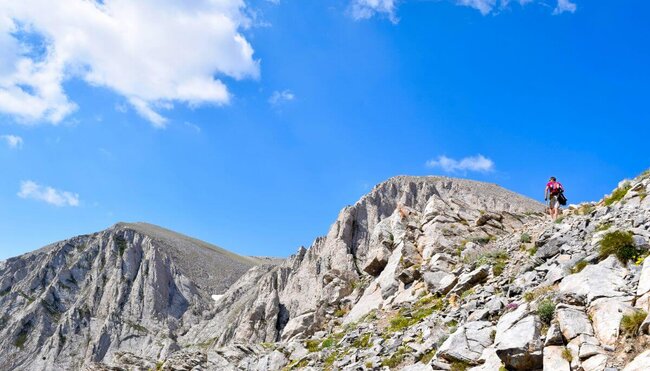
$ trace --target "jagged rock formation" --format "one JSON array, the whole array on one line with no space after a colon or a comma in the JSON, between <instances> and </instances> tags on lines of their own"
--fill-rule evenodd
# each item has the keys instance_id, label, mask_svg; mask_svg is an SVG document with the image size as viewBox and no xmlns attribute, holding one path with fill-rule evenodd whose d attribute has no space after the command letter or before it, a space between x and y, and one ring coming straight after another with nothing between
<instances>
[{"instance_id":1,"label":"jagged rock formation","mask_svg":"<svg viewBox=\"0 0 650 371\"><path fill-rule=\"evenodd\" d=\"M611 196L597 204L573 205L556 224L539 215L524 212L525 208L503 210L495 206L488 213L471 203L455 209L458 199L436 208L436 196L422 203L414 202L396 208L377 223L368 223L367 245L355 238L341 239L336 232L315 244L320 248L329 245L329 253L341 246L352 256L358 281L347 290L322 290L334 281L327 276L336 268L321 273L322 281L294 278L321 295L314 313L289 312L287 326L276 328L279 341L262 347L218 346L237 339L237 329L225 335L208 326L202 329L219 335L204 352L208 357L207 365L231 370L317 369L369 370L374 369L435 370L650 370L649 341L650 259L646 259L650 245L650 174L646 173L635 180L622 184ZM292 259L294 266L282 266L289 272L276 294L279 302L287 301L286 293L291 292L299 301L303 293L290 290L300 286L291 282L293 273L304 264L316 264L326 251L307 261L309 250ZM616 250L607 251L606 239L615 241ZM333 230L346 221L345 210ZM218 319L229 310L224 307L214 315ZM191 332L192 336L205 336L205 332ZM336 287L345 287L346 277ZM236 296L237 292L229 291L226 296ZM348 225L361 225L353 220Z\"/></svg>"},{"instance_id":2,"label":"jagged rock formation","mask_svg":"<svg viewBox=\"0 0 650 371\"><path fill-rule=\"evenodd\" d=\"M180 319L170 315L156 317L150 325L157 330L132 338L125 322L113 317L108 327L119 334L103 341L96 331L82 358L62 351L56 358L81 361L89 369L237 370L326 369L355 370L395 369L426 370L636 370L650 369L650 356L647 351L650 322L650 259L643 260L650 247L650 199L645 197L650 188L649 173L622 185L604 202L572 206L557 224L543 216L544 205L490 184L442 177L395 177L379 185L355 204L343 209L327 235L278 265L254 265L212 303L193 298L193 289L181 292L189 304ZM16 352L16 339L20 339L25 322L13 321L12 329L0 334L13 340L0 342L0 359ZM52 362L57 344L43 343L33 348L50 359L25 362L39 369ZM605 241L613 242L625 262L601 252ZM101 310L79 319L94 323L109 323ZM177 287L203 286L187 273ZM15 311L31 304L19 301L20 294L12 294ZM78 318L49 319L59 327ZM27 280L17 278L8 292L16 293L18 282L27 286ZM101 357L97 357L100 344L111 344ZM81 338L72 338L73 344L84 344ZM6 287L3 272L0 288ZM163 328L168 337L158 336Z\"/></svg>"},{"instance_id":3,"label":"jagged rock formation","mask_svg":"<svg viewBox=\"0 0 650 371\"><path fill-rule=\"evenodd\" d=\"M251 267L263 263L262 259L242 257L212 245L151 225L141 223L131 224L119 223L108 230L90 235L76 237L0 263L0 370L80 369L83 365L112 359L121 352L128 351L150 359L166 357L179 349L177 336L198 322L203 312L209 310L212 304L211 294L221 294Z\"/></svg>"}]
</instances>

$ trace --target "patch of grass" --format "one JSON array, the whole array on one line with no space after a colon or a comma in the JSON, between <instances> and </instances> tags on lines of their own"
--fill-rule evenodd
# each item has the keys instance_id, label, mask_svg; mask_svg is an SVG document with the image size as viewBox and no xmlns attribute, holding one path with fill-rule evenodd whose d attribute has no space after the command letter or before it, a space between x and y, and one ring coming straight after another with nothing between
<instances>
[{"instance_id":1,"label":"patch of grass","mask_svg":"<svg viewBox=\"0 0 650 371\"><path fill-rule=\"evenodd\" d=\"M471 367L471 366L469 363L461 361L455 361L451 363L450 368L451 371L465 371Z\"/></svg>"},{"instance_id":2,"label":"patch of grass","mask_svg":"<svg viewBox=\"0 0 650 371\"><path fill-rule=\"evenodd\" d=\"M436 353L436 351L435 349L431 349L420 357L419 362L422 362L423 364L427 364L432 360Z\"/></svg>"},{"instance_id":3,"label":"patch of grass","mask_svg":"<svg viewBox=\"0 0 650 371\"><path fill-rule=\"evenodd\" d=\"M563 216L559 216L555 221L556 224L561 224L563 221L565 217Z\"/></svg>"},{"instance_id":4,"label":"patch of grass","mask_svg":"<svg viewBox=\"0 0 650 371\"><path fill-rule=\"evenodd\" d=\"M391 332L395 332L403 330L411 326L411 322L409 318L407 318L402 315L397 315L397 316L391 319L390 322L388 329Z\"/></svg>"},{"instance_id":5,"label":"patch of grass","mask_svg":"<svg viewBox=\"0 0 650 371\"><path fill-rule=\"evenodd\" d=\"M329 348L335 345L336 344L336 340L335 339L330 337L331 338L327 338L321 343L321 347L322 349Z\"/></svg>"},{"instance_id":6,"label":"patch of grass","mask_svg":"<svg viewBox=\"0 0 650 371\"><path fill-rule=\"evenodd\" d=\"M319 350L321 342L320 340L307 340L304 345L305 345L305 348L310 352L315 352Z\"/></svg>"},{"instance_id":7,"label":"patch of grass","mask_svg":"<svg viewBox=\"0 0 650 371\"><path fill-rule=\"evenodd\" d=\"M124 253L127 248L127 243L123 236L116 236L115 239L115 241L117 245L120 257L121 255L122 257Z\"/></svg>"},{"instance_id":8,"label":"patch of grass","mask_svg":"<svg viewBox=\"0 0 650 371\"><path fill-rule=\"evenodd\" d=\"M636 260L640 253L635 244L632 233L621 231L615 231L606 234L600 242L600 246L599 255L601 259L604 259L611 255L615 255L624 265L630 260Z\"/></svg>"},{"instance_id":9,"label":"patch of grass","mask_svg":"<svg viewBox=\"0 0 650 371\"><path fill-rule=\"evenodd\" d=\"M528 254L531 256L535 255L537 253L538 249L536 246L534 246L529 249L528 250Z\"/></svg>"},{"instance_id":10,"label":"patch of grass","mask_svg":"<svg viewBox=\"0 0 650 371\"><path fill-rule=\"evenodd\" d=\"M371 361L366 361L368 362L364 362L366 363L364 364L366 368L371 369L373 369L373 362Z\"/></svg>"},{"instance_id":11,"label":"patch of grass","mask_svg":"<svg viewBox=\"0 0 650 371\"><path fill-rule=\"evenodd\" d=\"M501 365L499 369L499 371L508 371L506 367L504 366L506 365Z\"/></svg>"},{"instance_id":12,"label":"patch of grass","mask_svg":"<svg viewBox=\"0 0 650 371\"><path fill-rule=\"evenodd\" d=\"M27 338L27 333L23 333L21 332L17 337L14 343L14 345L22 350L26 341L27 341L28 337Z\"/></svg>"},{"instance_id":13,"label":"patch of grass","mask_svg":"<svg viewBox=\"0 0 650 371\"><path fill-rule=\"evenodd\" d=\"M340 318L346 315L349 311L347 308L339 308L334 312L334 316L338 318Z\"/></svg>"},{"instance_id":14,"label":"patch of grass","mask_svg":"<svg viewBox=\"0 0 650 371\"><path fill-rule=\"evenodd\" d=\"M163 364L164 366L164 361L160 361L156 363L156 371L158 371L162 370Z\"/></svg>"},{"instance_id":15,"label":"patch of grass","mask_svg":"<svg viewBox=\"0 0 650 371\"><path fill-rule=\"evenodd\" d=\"M390 357L382 359L382 366L391 368L395 368L401 364L403 362L405 357L408 352L408 348L404 346L400 346L395 353L393 353Z\"/></svg>"},{"instance_id":16,"label":"patch of grass","mask_svg":"<svg viewBox=\"0 0 650 371\"><path fill-rule=\"evenodd\" d=\"M583 204L585 205L581 205L576 211L576 214L581 215L588 215L592 213L595 209L595 208L593 205L589 204Z\"/></svg>"},{"instance_id":17,"label":"patch of grass","mask_svg":"<svg viewBox=\"0 0 650 371\"><path fill-rule=\"evenodd\" d=\"M469 296L474 294L475 292L476 291L472 288L471 288L467 290L466 290L461 294L460 298L464 300L465 299Z\"/></svg>"},{"instance_id":18,"label":"patch of grass","mask_svg":"<svg viewBox=\"0 0 650 371\"><path fill-rule=\"evenodd\" d=\"M589 263L588 262L584 260L579 260L571 269L571 271L573 274L581 272Z\"/></svg>"},{"instance_id":19,"label":"patch of grass","mask_svg":"<svg viewBox=\"0 0 650 371\"><path fill-rule=\"evenodd\" d=\"M260 342L260 346L267 350L271 350L275 348L275 343L265 342L261 343Z\"/></svg>"},{"instance_id":20,"label":"patch of grass","mask_svg":"<svg viewBox=\"0 0 650 371\"><path fill-rule=\"evenodd\" d=\"M497 261L494 265L492 269L494 277L495 276L500 276L503 272L504 271L506 266L506 262L504 261Z\"/></svg>"},{"instance_id":21,"label":"patch of grass","mask_svg":"<svg viewBox=\"0 0 650 371\"><path fill-rule=\"evenodd\" d=\"M18 291L18 294L27 300L29 305L35 301L34 297L30 296L26 294L22 291Z\"/></svg>"},{"instance_id":22,"label":"patch of grass","mask_svg":"<svg viewBox=\"0 0 650 371\"><path fill-rule=\"evenodd\" d=\"M630 182L626 182L624 185L614 190L610 196L604 199L604 203L607 207L621 200L627 193L631 188Z\"/></svg>"},{"instance_id":23,"label":"patch of grass","mask_svg":"<svg viewBox=\"0 0 650 371\"><path fill-rule=\"evenodd\" d=\"M647 316L646 312L642 310L638 310L633 313L628 315L624 315L621 320L620 325L621 331L628 336L635 336L638 332L641 325Z\"/></svg>"},{"instance_id":24,"label":"patch of grass","mask_svg":"<svg viewBox=\"0 0 650 371\"><path fill-rule=\"evenodd\" d=\"M613 223L609 222L605 222L598 225L595 230L597 232L604 231L612 227Z\"/></svg>"},{"instance_id":25,"label":"patch of grass","mask_svg":"<svg viewBox=\"0 0 650 371\"><path fill-rule=\"evenodd\" d=\"M642 188L638 193L640 200L643 201L647 196L647 192L645 188Z\"/></svg>"},{"instance_id":26,"label":"patch of grass","mask_svg":"<svg viewBox=\"0 0 650 371\"><path fill-rule=\"evenodd\" d=\"M554 316L555 310L555 303L549 299L545 299L540 302L538 306L537 313L542 321L546 324L550 324Z\"/></svg>"},{"instance_id":27,"label":"patch of grass","mask_svg":"<svg viewBox=\"0 0 650 371\"><path fill-rule=\"evenodd\" d=\"M564 358L567 362L571 363L573 359L573 358L572 354L568 348L564 348L562 352L562 358Z\"/></svg>"},{"instance_id":28,"label":"patch of grass","mask_svg":"<svg viewBox=\"0 0 650 371\"><path fill-rule=\"evenodd\" d=\"M360 337L355 340L352 345L357 348L362 349L368 348L372 345L371 338L371 333L366 333Z\"/></svg>"},{"instance_id":29,"label":"patch of grass","mask_svg":"<svg viewBox=\"0 0 650 371\"><path fill-rule=\"evenodd\" d=\"M532 240L531 236L527 233L522 233L520 237L520 242L523 243L530 243Z\"/></svg>"},{"instance_id":30,"label":"patch of grass","mask_svg":"<svg viewBox=\"0 0 650 371\"><path fill-rule=\"evenodd\" d=\"M551 286L547 286L543 287L539 287L531 291L524 293L523 297L527 302L531 302L544 295L554 290L555 289Z\"/></svg>"},{"instance_id":31,"label":"patch of grass","mask_svg":"<svg viewBox=\"0 0 650 371\"><path fill-rule=\"evenodd\" d=\"M28 322L23 325L14 342L14 345L20 349L21 351L24 347L25 342L26 343L28 339L28 335L30 331L32 326L30 322Z\"/></svg>"},{"instance_id":32,"label":"patch of grass","mask_svg":"<svg viewBox=\"0 0 650 371\"><path fill-rule=\"evenodd\" d=\"M4 297L5 296L11 292L11 288L13 287L10 286L5 289L6 290L0 291L0 297Z\"/></svg>"}]
</instances>

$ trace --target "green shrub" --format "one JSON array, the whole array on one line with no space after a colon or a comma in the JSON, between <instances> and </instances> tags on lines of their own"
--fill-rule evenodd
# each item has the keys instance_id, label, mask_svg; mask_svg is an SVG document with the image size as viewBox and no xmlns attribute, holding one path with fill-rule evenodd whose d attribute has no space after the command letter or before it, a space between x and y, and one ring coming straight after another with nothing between
<instances>
[{"instance_id":1,"label":"green shrub","mask_svg":"<svg viewBox=\"0 0 650 371\"><path fill-rule=\"evenodd\" d=\"M465 362L461 361L455 361L451 363L451 371L465 371L471 367L471 365Z\"/></svg>"},{"instance_id":2,"label":"green shrub","mask_svg":"<svg viewBox=\"0 0 650 371\"><path fill-rule=\"evenodd\" d=\"M120 257L121 255L122 257L124 253L127 248L127 243L125 239L121 236L116 236L115 239L115 241L118 247Z\"/></svg>"},{"instance_id":3,"label":"green shrub","mask_svg":"<svg viewBox=\"0 0 650 371\"><path fill-rule=\"evenodd\" d=\"M395 368L400 365L403 361L408 351L407 347L403 346L400 346L395 353L394 353L388 358L383 359L382 362L382 366L388 367L391 368Z\"/></svg>"},{"instance_id":4,"label":"green shrub","mask_svg":"<svg viewBox=\"0 0 650 371\"><path fill-rule=\"evenodd\" d=\"M538 306L537 312L540 318L544 323L548 324L552 321L555 311L555 303L549 299L545 299L540 302Z\"/></svg>"},{"instance_id":5,"label":"green shrub","mask_svg":"<svg viewBox=\"0 0 650 371\"><path fill-rule=\"evenodd\" d=\"M321 341L319 340L307 340L305 343L305 348L310 352L315 352L319 350Z\"/></svg>"},{"instance_id":6,"label":"green shrub","mask_svg":"<svg viewBox=\"0 0 650 371\"><path fill-rule=\"evenodd\" d=\"M349 311L345 308L339 308L334 312L334 316L338 318L345 316L348 312Z\"/></svg>"},{"instance_id":7,"label":"green shrub","mask_svg":"<svg viewBox=\"0 0 650 371\"><path fill-rule=\"evenodd\" d=\"M564 218L564 216L559 216L555 221L556 224L561 224L563 222Z\"/></svg>"},{"instance_id":8,"label":"green shrub","mask_svg":"<svg viewBox=\"0 0 650 371\"><path fill-rule=\"evenodd\" d=\"M604 223L599 224L595 230L597 232L604 231L610 228L613 224L611 222L608 222Z\"/></svg>"},{"instance_id":9,"label":"green shrub","mask_svg":"<svg viewBox=\"0 0 650 371\"><path fill-rule=\"evenodd\" d=\"M14 343L14 345L22 350L26 341L27 341L28 337L26 332L21 332L17 337Z\"/></svg>"},{"instance_id":10,"label":"green shrub","mask_svg":"<svg viewBox=\"0 0 650 371\"><path fill-rule=\"evenodd\" d=\"M506 264L506 262L504 261L497 261L494 265L492 269L494 276L500 276L503 272L505 268Z\"/></svg>"},{"instance_id":11,"label":"green shrub","mask_svg":"<svg viewBox=\"0 0 650 371\"><path fill-rule=\"evenodd\" d=\"M360 337L355 340L352 345L357 348L367 348L371 346L372 345L371 340L371 333L366 333Z\"/></svg>"},{"instance_id":12,"label":"green shrub","mask_svg":"<svg viewBox=\"0 0 650 371\"><path fill-rule=\"evenodd\" d=\"M638 310L633 313L628 315L624 315L621 320L620 325L621 331L627 335L632 336L636 335L641 325L647 316L646 312L642 310Z\"/></svg>"},{"instance_id":13,"label":"green shrub","mask_svg":"<svg viewBox=\"0 0 650 371\"><path fill-rule=\"evenodd\" d=\"M527 233L522 233L520 237L520 242L523 243L530 243L532 240L531 236Z\"/></svg>"},{"instance_id":14,"label":"green shrub","mask_svg":"<svg viewBox=\"0 0 650 371\"><path fill-rule=\"evenodd\" d=\"M336 340L332 338L326 338L321 344L321 348L323 348L323 349L332 347L334 345Z\"/></svg>"},{"instance_id":15,"label":"green shrub","mask_svg":"<svg viewBox=\"0 0 650 371\"><path fill-rule=\"evenodd\" d=\"M571 363L573 359L573 358L572 354L568 348L564 348L562 352L562 358L564 358L567 362Z\"/></svg>"},{"instance_id":16,"label":"green shrub","mask_svg":"<svg viewBox=\"0 0 650 371\"><path fill-rule=\"evenodd\" d=\"M571 268L571 272L575 274L580 272L589 264L588 262L584 260L580 260Z\"/></svg>"},{"instance_id":17,"label":"green shrub","mask_svg":"<svg viewBox=\"0 0 650 371\"><path fill-rule=\"evenodd\" d=\"M605 198L604 203L605 205L609 206L621 200L627 193L631 188L631 186L629 183L625 183L622 187L615 189L609 197Z\"/></svg>"},{"instance_id":18,"label":"green shrub","mask_svg":"<svg viewBox=\"0 0 650 371\"><path fill-rule=\"evenodd\" d=\"M606 258L611 255L615 255L624 265L630 260L635 260L640 255L640 251L637 248L634 242L632 232L615 231L609 233L604 236L600 243L600 248L599 255L601 259Z\"/></svg>"}]
</instances>

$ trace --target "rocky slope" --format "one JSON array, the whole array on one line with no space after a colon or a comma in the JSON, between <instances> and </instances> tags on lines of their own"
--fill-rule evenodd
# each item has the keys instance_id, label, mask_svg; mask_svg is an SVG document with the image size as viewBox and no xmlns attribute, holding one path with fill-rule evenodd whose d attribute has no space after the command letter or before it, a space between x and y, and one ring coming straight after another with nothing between
<instances>
[{"instance_id":1,"label":"rocky slope","mask_svg":"<svg viewBox=\"0 0 650 371\"><path fill-rule=\"evenodd\" d=\"M648 335L650 303L650 259L645 259L650 245L650 172L622 185L601 203L572 206L556 224L543 215L543 205L492 184L440 177L395 177L379 185L356 203L343 209L327 235L277 265L256 265L245 273L214 302L205 301L207 284L203 268L185 272L173 283L187 303L180 318L173 299L160 315L140 314L165 286L154 282L143 284L145 296L135 297L118 316L107 317L105 307L120 307L123 295L118 287L111 300L95 306L95 312L75 316L66 310L58 319L27 295L34 279L13 278L9 292L0 301L1 307L19 314L39 309L40 317L11 320L11 329L2 329L1 357L37 369L57 369L52 362L66 360L89 370L289 370L293 369L386 370L650 370ZM53 330L46 340L34 340L29 329L47 322L51 329L65 328L64 342L84 351L82 356L62 349ZM97 251L112 250L113 268L100 270L120 277L129 259L119 258L119 243L104 243ZM50 284L54 282L45 267L32 265L28 270ZM18 262L1 263L0 289L5 290L8 263L18 272ZM130 325L139 318L148 318L142 329ZM79 323L85 330L86 337L73 335ZM126 282L131 293L135 290L137 277ZM128 248L137 251L137 241L131 240ZM176 257L165 261L174 268ZM95 296L84 293L86 302ZM29 255L18 259L29 262Z\"/></svg>"},{"instance_id":2,"label":"rocky slope","mask_svg":"<svg viewBox=\"0 0 650 371\"><path fill-rule=\"evenodd\" d=\"M0 370L79 369L85 365L114 359L116 354L126 350L153 359L164 357L179 349L176 340L179 333L199 322L203 311L209 310L214 303L210 295L221 294L251 267L263 263L262 259L242 257L212 245L151 225L142 223L130 224L120 223L103 232L73 238L0 263Z\"/></svg>"},{"instance_id":3,"label":"rocky slope","mask_svg":"<svg viewBox=\"0 0 650 371\"><path fill-rule=\"evenodd\" d=\"M441 178L396 178L380 185L356 204L342 211L327 237L316 240L311 249L303 250L278 267L252 270L225 294L207 320L179 338L184 348L162 363L161 369L185 368L231 370L329 369L352 370L398 369L419 370L650 370L649 341L650 259L646 259L650 240L650 173L620 185L612 195L599 203L572 206L556 224L549 221L538 204L491 185Z\"/></svg>"}]
</instances>

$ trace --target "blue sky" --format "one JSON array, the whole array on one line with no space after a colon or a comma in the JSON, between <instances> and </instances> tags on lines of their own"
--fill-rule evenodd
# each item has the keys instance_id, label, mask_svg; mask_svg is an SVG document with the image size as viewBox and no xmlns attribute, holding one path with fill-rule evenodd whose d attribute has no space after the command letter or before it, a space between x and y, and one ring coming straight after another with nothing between
<instances>
[{"instance_id":1,"label":"blue sky","mask_svg":"<svg viewBox=\"0 0 650 371\"><path fill-rule=\"evenodd\" d=\"M75 0L63 11L51 2L28 1L0 6L0 260L71 236L101 230L119 221L147 221L194 236L243 254L285 256L325 233L341 208L354 202L378 183L394 175L450 175L492 182L540 200L547 177L554 174L564 183L570 202L599 199L614 188L619 180L634 176L650 166L646 143L650 125L648 106L650 25L646 18L650 5L642 1L613 2L561 1L445 1L339 0L327 2L226 0L217 6L199 1L147 0L126 9L123 1L105 1L100 5ZM174 22L170 14L197 22Z\"/></svg>"}]
</instances>

